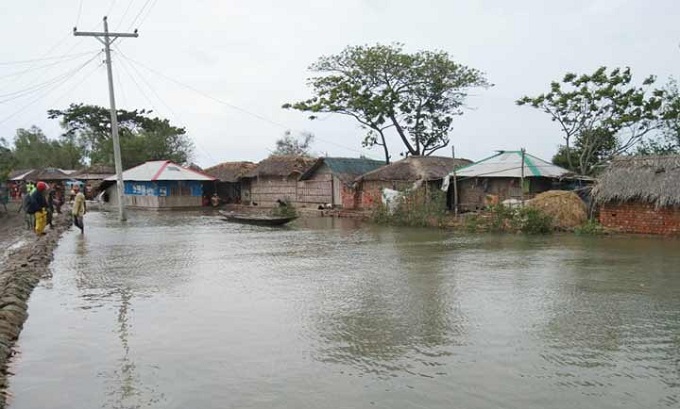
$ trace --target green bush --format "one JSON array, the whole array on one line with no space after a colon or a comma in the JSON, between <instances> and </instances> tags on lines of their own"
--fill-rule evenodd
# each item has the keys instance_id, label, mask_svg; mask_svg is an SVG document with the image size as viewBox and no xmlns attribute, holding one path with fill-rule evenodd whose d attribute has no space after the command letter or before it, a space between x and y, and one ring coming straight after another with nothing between
<instances>
[{"instance_id":1,"label":"green bush","mask_svg":"<svg viewBox=\"0 0 680 409\"><path fill-rule=\"evenodd\" d=\"M595 220L588 220L582 225L575 228L574 231L576 234L583 235L598 235L604 233L604 228Z\"/></svg>"},{"instance_id":2,"label":"green bush","mask_svg":"<svg viewBox=\"0 0 680 409\"><path fill-rule=\"evenodd\" d=\"M441 225L446 212L446 198L445 193L437 190L426 193L423 189L405 192L393 212L390 212L386 205L380 204L373 212L371 218L373 222L380 224L388 224L405 226L422 227L437 225Z\"/></svg>"},{"instance_id":3,"label":"green bush","mask_svg":"<svg viewBox=\"0 0 680 409\"><path fill-rule=\"evenodd\" d=\"M521 208L514 209L512 223L516 230L528 234L546 234L553 231L553 222L551 217L537 209L528 207L523 207Z\"/></svg>"}]
</instances>

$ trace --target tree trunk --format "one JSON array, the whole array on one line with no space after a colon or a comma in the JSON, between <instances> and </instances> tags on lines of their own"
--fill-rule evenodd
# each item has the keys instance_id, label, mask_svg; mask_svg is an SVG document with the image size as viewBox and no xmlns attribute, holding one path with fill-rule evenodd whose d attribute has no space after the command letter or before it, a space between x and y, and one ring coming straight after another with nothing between
<instances>
[{"instance_id":1,"label":"tree trunk","mask_svg":"<svg viewBox=\"0 0 680 409\"><path fill-rule=\"evenodd\" d=\"M405 134L403 129L396 119L397 118L393 115L395 114L390 114L390 118L396 129L404 144L407 148L410 154L414 156L416 156L420 155L420 152L414 149L410 143L409 143L408 139Z\"/></svg>"}]
</instances>

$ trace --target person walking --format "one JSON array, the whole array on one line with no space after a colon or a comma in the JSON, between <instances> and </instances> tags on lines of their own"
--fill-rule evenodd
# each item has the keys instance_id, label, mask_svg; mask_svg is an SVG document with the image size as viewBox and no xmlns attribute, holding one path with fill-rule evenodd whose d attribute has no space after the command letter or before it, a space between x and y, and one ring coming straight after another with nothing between
<instances>
[{"instance_id":1,"label":"person walking","mask_svg":"<svg viewBox=\"0 0 680 409\"><path fill-rule=\"evenodd\" d=\"M78 185L74 185L73 190L75 194L72 208L73 224L81 230L81 234L85 233L84 232L84 224L83 217L86 212L86 204L85 197L83 193L78 190L80 190Z\"/></svg>"},{"instance_id":2,"label":"person walking","mask_svg":"<svg viewBox=\"0 0 680 409\"><path fill-rule=\"evenodd\" d=\"M47 201L45 197L45 193L47 189L47 184L41 181L37 183L35 188L31 194L28 203L28 209L27 213L34 215L35 220L35 224L34 226L36 235L41 236L45 234L44 231L47 219Z\"/></svg>"}]
</instances>

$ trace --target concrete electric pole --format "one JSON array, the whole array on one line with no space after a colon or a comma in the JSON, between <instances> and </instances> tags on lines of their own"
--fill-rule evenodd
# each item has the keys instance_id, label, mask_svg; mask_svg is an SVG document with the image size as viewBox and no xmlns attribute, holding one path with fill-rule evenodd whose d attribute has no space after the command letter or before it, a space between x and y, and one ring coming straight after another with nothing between
<instances>
[{"instance_id":1,"label":"concrete electric pole","mask_svg":"<svg viewBox=\"0 0 680 409\"><path fill-rule=\"evenodd\" d=\"M138 37L137 29L132 33L109 33L108 28L107 17L103 17L104 32L78 32L75 26L73 30L74 36L83 36L94 37L104 45L105 49L108 79L112 138L113 142L115 167L117 178L117 189L119 205L119 218L122 222L126 220L124 197L124 183L122 173L123 172L118 131L118 125L113 84L111 57L110 47L113 42L120 37Z\"/></svg>"}]
</instances>

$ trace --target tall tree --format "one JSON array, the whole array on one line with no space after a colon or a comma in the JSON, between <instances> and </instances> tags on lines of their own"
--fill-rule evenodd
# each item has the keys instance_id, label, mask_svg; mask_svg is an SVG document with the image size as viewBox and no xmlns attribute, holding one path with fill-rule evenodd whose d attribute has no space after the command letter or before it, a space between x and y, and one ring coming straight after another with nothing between
<instances>
[{"instance_id":1,"label":"tall tree","mask_svg":"<svg viewBox=\"0 0 680 409\"><path fill-rule=\"evenodd\" d=\"M127 111L122 109L117 111L119 126L119 133L123 166L127 168L149 160L167 159L180 163L185 163L189 161L193 152L193 144L186 134L185 128L173 126L167 119L146 116L152 111L140 110ZM91 163L113 164L113 146L110 135L111 124L109 109L99 106L79 104L71 104L67 110L48 110L48 116L53 119L60 119L62 127L65 131L63 137L73 141L81 150Z\"/></svg>"},{"instance_id":2,"label":"tall tree","mask_svg":"<svg viewBox=\"0 0 680 409\"><path fill-rule=\"evenodd\" d=\"M299 135L299 137L293 137L290 131L286 131L283 137L276 141L276 148L272 153L272 155L282 155L305 156L311 156L310 149L315 136L312 133L304 132Z\"/></svg>"},{"instance_id":3,"label":"tall tree","mask_svg":"<svg viewBox=\"0 0 680 409\"><path fill-rule=\"evenodd\" d=\"M79 148L65 138L58 140L49 139L40 128L34 126L28 129L18 129L14 141L14 148L13 153L16 160L16 168L34 168L53 167L67 169L74 169L79 168L82 164L82 156Z\"/></svg>"},{"instance_id":4,"label":"tall tree","mask_svg":"<svg viewBox=\"0 0 680 409\"><path fill-rule=\"evenodd\" d=\"M660 126L660 133L653 138L644 142L638 149L637 153L645 155L673 154L680 154L680 92L677 81L672 77L663 89L663 104L661 109Z\"/></svg>"},{"instance_id":5,"label":"tall tree","mask_svg":"<svg viewBox=\"0 0 680 409\"><path fill-rule=\"evenodd\" d=\"M639 87L632 85L632 76L630 68L622 69L618 68L608 71L606 67L601 67L592 74L579 75L572 73L566 74L561 83L552 81L550 92L533 97L525 96L515 102L519 105L528 105L542 110L550 115L552 120L558 123L563 133L565 156L569 168L587 175L599 164L615 155L624 153L642 142L645 136L659 127L664 92L660 90L650 90L650 86L656 81L654 76L647 77Z\"/></svg>"},{"instance_id":6,"label":"tall tree","mask_svg":"<svg viewBox=\"0 0 680 409\"><path fill-rule=\"evenodd\" d=\"M377 145L382 147L388 164L390 159L386 138L388 130L396 132L409 155L428 155L448 145L454 117L463 114L462 107L469 88L490 86L482 72L454 62L447 52L439 51L421 51L411 54L404 52L402 44L368 46L349 46L338 55L324 56L310 66L310 71L320 74L309 79L308 83L313 89L314 96L308 100L284 104L283 108L313 113L310 119L315 119L318 113L336 113L353 117L367 132L362 145L370 147Z\"/></svg>"},{"instance_id":7,"label":"tall tree","mask_svg":"<svg viewBox=\"0 0 680 409\"><path fill-rule=\"evenodd\" d=\"M8 142L4 138L0 138L0 181L4 181L16 165L16 160L12 151L9 147Z\"/></svg>"}]
</instances>

